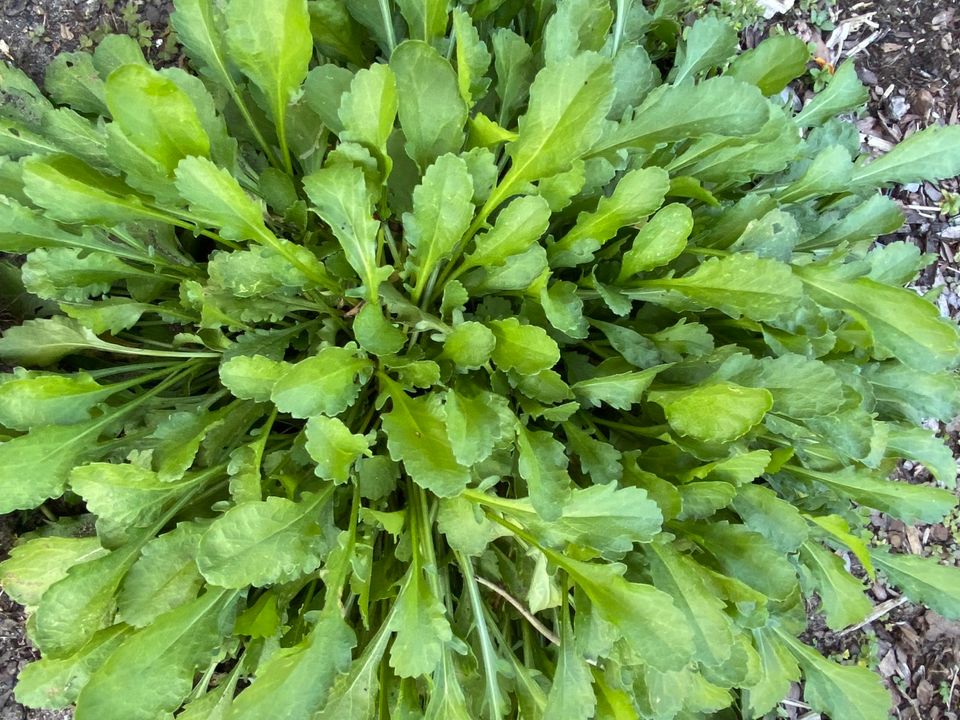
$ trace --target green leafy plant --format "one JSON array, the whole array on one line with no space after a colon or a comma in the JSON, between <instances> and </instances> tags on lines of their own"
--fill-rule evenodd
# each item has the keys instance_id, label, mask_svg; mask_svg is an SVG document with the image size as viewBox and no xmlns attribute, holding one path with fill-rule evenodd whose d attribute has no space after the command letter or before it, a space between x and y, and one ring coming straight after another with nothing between
<instances>
[{"instance_id":1,"label":"green leafy plant","mask_svg":"<svg viewBox=\"0 0 960 720\"><path fill-rule=\"evenodd\" d=\"M798 114L775 99L810 59L804 43L781 35L739 55L735 30L711 15L682 30L672 15L626 0L424 2L179 0L172 23L198 74L149 68L132 37L108 36L92 54L61 54L48 71L45 96L15 68L2 70L0 250L28 255L19 273L39 315L4 333L0 357L16 368L0 381L0 511L45 507L63 517L25 538L0 569L4 589L32 613L28 631L44 656L21 673L16 697L34 707L76 704L76 720L394 718L691 718L767 714L802 675L807 703L838 720L884 720L889 696L869 669L832 663L796 638L805 627L804 597L818 594L831 628L857 623L871 610L862 581L846 571L838 550L942 614L960 618L960 575L934 561L870 548L860 536L871 507L909 522L936 522L953 509L956 466L947 448L917 423L958 413L960 334L927 300L902 287L930 260L905 242L871 249L873 238L902 224L901 210L876 187L958 173L960 128L918 132L881 159L860 158L857 129L832 119L867 97L850 63ZM903 457L924 463L946 489L889 481L887 472Z\"/></svg>"}]
</instances>

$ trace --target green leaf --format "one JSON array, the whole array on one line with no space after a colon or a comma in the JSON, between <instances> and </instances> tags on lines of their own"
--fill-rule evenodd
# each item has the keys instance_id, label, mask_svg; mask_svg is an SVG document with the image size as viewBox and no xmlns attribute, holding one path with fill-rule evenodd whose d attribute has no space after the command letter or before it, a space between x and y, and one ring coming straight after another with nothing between
<instances>
[{"instance_id":1,"label":"green leaf","mask_svg":"<svg viewBox=\"0 0 960 720\"><path fill-rule=\"evenodd\" d=\"M350 666L352 649L356 644L355 634L345 622L338 606L330 604L320 613L314 626L304 640L292 647L278 650L259 668L252 684L237 696L227 716L228 720L259 720L275 713L278 707L282 707L286 720L310 720L326 704L328 692L339 674L347 671Z\"/></svg>"},{"instance_id":2,"label":"green leaf","mask_svg":"<svg viewBox=\"0 0 960 720\"><path fill-rule=\"evenodd\" d=\"M351 81L349 91L340 99L339 114L343 129L339 134L342 140L362 144L374 154L384 170L384 177L389 175L393 165L387 150L387 142L394 128L398 105L396 78L388 65L376 64L369 68L358 71Z\"/></svg>"},{"instance_id":3,"label":"green leaf","mask_svg":"<svg viewBox=\"0 0 960 720\"><path fill-rule=\"evenodd\" d=\"M658 374L665 369L665 366L657 366L646 370L635 372L625 372L606 375L599 374L594 377L583 380L571 386L575 396L588 407L599 407L602 402L621 410L629 410L631 406L640 402L649 386Z\"/></svg>"},{"instance_id":4,"label":"green leaf","mask_svg":"<svg viewBox=\"0 0 960 720\"><path fill-rule=\"evenodd\" d=\"M69 474L76 465L96 453L95 441L103 427L102 421L94 420L78 425L40 427L27 434L8 440L0 445L0 465L6 469L0 477L0 512L5 513L34 508L48 499L61 496L65 490Z\"/></svg>"},{"instance_id":5,"label":"green leaf","mask_svg":"<svg viewBox=\"0 0 960 720\"><path fill-rule=\"evenodd\" d=\"M530 90L530 100L527 113L519 120L519 138L508 146L512 166L493 197L501 196L524 183L552 176L569 170L574 161L583 156L599 138L604 120L613 98L612 69L609 61L594 53L586 52L570 59L548 65L538 73Z\"/></svg>"},{"instance_id":6,"label":"green leaf","mask_svg":"<svg viewBox=\"0 0 960 720\"><path fill-rule=\"evenodd\" d=\"M261 402L269 401L276 382L288 372L291 366L285 363L269 359L261 355L246 356L240 355L231 358L221 365L219 371L221 382L236 398Z\"/></svg>"},{"instance_id":7,"label":"green leaf","mask_svg":"<svg viewBox=\"0 0 960 720\"><path fill-rule=\"evenodd\" d=\"M59 53L46 68L44 80L44 89L58 105L68 105L78 112L100 115L108 114L104 96L104 85L94 65L93 57L90 53L80 52Z\"/></svg>"},{"instance_id":8,"label":"green leaf","mask_svg":"<svg viewBox=\"0 0 960 720\"><path fill-rule=\"evenodd\" d=\"M361 169L352 166L336 165L311 174L303 179L304 189L316 209L317 214L329 225L344 251L348 262L364 283L366 297L370 302L379 303L377 291L381 282L385 281L393 270L389 267L380 267L377 261L378 235L380 224L372 216L371 201Z\"/></svg>"},{"instance_id":9,"label":"green leaf","mask_svg":"<svg viewBox=\"0 0 960 720\"><path fill-rule=\"evenodd\" d=\"M282 149L285 149L285 128L287 108L293 101L307 75L309 64L313 54L313 42L310 30L310 18L306 0L281 0L268 6L254 0L231 0L225 11L228 27L225 36L229 59L263 94L267 100L267 108L276 126Z\"/></svg>"},{"instance_id":10,"label":"green leaf","mask_svg":"<svg viewBox=\"0 0 960 720\"><path fill-rule=\"evenodd\" d=\"M852 182L854 186L873 187L890 184L903 184L948 178L960 173L960 152L956 149L960 144L960 130L955 126L933 126L912 134L884 155L854 172Z\"/></svg>"},{"instance_id":11,"label":"green leaf","mask_svg":"<svg viewBox=\"0 0 960 720\"><path fill-rule=\"evenodd\" d=\"M97 529L100 536L112 544L128 539L133 529L150 527L161 517L168 506L195 487L195 482L191 479L180 482L165 482L152 470L135 465L102 462L82 465L73 469L69 478L69 484L72 490L83 498L89 510L97 516Z\"/></svg>"},{"instance_id":12,"label":"green leaf","mask_svg":"<svg viewBox=\"0 0 960 720\"><path fill-rule=\"evenodd\" d=\"M704 71L717 67L725 63L738 49L738 33L732 24L711 14L696 20L692 26L687 29L683 46L678 52L673 83L678 86L687 80L692 79Z\"/></svg>"},{"instance_id":13,"label":"green leaf","mask_svg":"<svg viewBox=\"0 0 960 720\"><path fill-rule=\"evenodd\" d=\"M182 523L173 530L150 541L144 546L140 557L130 569L125 578L117 600L119 617L121 621L138 628L148 626L162 614L186 604L196 598L203 584L203 579L196 566L196 557L199 540L203 529L199 524Z\"/></svg>"},{"instance_id":14,"label":"green leaf","mask_svg":"<svg viewBox=\"0 0 960 720\"><path fill-rule=\"evenodd\" d=\"M800 38L790 35L774 35L761 42L758 46L739 55L731 64L725 74L758 87L765 96L775 95L781 91L793 80L805 74L806 65L810 58L810 52L806 44Z\"/></svg>"},{"instance_id":15,"label":"green leaf","mask_svg":"<svg viewBox=\"0 0 960 720\"><path fill-rule=\"evenodd\" d=\"M784 556L759 534L748 530L744 526L723 521L691 523L689 534L703 549L715 558L721 571L772 599L784 600L797 589L796 572L790 564L784 562Z\"/></svg>"},{"instance_id":16,"label":"green leaf","mask_svg":"<svg viewBox=\"0 0 960 720\"><path fill-rule=\"evenodd\" d=\"M16 697L18 702L34 708L64 708L76 702L77 697L92 675L129 635L133 631L130 627L118 624L98 632L74 654L61 659L48 657L32 662L23 668L17 678Z\"/></svg>"},{"instance_id":17,"label":"green leaf","mask_svg":"<svg viewBox=\"0 0 960 720\"><path fill-rule=\"evenodd\" d=\"M536 69L534 64L533 51L523 38L507 28L498 28L491 34L497 83L496 92L500 100L500 110L498 121L501 126L508 126L514 118L516 113L527 98Z\"/></svg>"},{"instance_id":18,"label":"green leaf","mask_svg":"<svg viewBox=\"0 0 960 720\"><path fill-rule=\"evenodd\" d=\"M357 354L357 348L345 347L325 347L314 355L294 365L279 377L272 388L270 397L279 410L300 418L306 418L321 414L331 416L337 416L353 404L372 373L373 365L370 360Z\"/></svg>"},{"instance_id":19,"label":"green leaf","mask_svg":"<svg viewBox=\"0 0 960 720\"><path fill-rule=\"evenodd\" d=\"M591 477L595 483L601 484L612 483L619 480L622 475L621 452L609 443L596 439L573 423L568 422L563 425L565 434L572 453L578 460L582 471Z\"/></svg>"},{"instance_id":20,"label":"green leaf","mask_svg":"<svg viewBox=\"0 0 960 720\"><path fill-rule=\"evenodd\" d=\"M348 672L338 675L328 696L327 704L316 716L316 720L375 720L380 686L379 682L381 662L391 635L384 624L370 641L359 658L354 661Z\"/></svg>"},{"instance_id":21,"label":"green leaf","mask_svg":"<svg viewBox=\"0 0 960 720\"><path fill-rule=\"evenodd\" d=\"M96 537L72 538L52 536L35 538L11 548L9 558L0 563L0 577L5 593L18 603L32 609L37 607L45 591L52 585L66 576L69 568L94 559L106 553Z\"/></svg>"},{"instance_id":22,"label":"green leaf","mask_svg":"<svg viewBox=\"0 0 960 720\"><path fill-rule=\"evenodd\" d=\"M473 321L468 321L456 326L450 334L444 339L444 355L464 370L476 369L482 366L491 358L497 343L496 337L492 331L481 323Z\"/></svg>"},{"instance_id":23,"label":"green leaf","mask_svg":"<svg viewBox=\"0 0 960 720\"><path fill-rule=\"evenodd\" d=\"M763 387L770 391L774 401L773 411L796 418L819 417L828 416L839 411L844 403L842 382L836 372L827 364L795 354L786 354L776 358L762 358L759 362L758 371L748 371L733 377L736 382L755 387Z\"/></svg>"},{"instance_id":24,"label":"green leaf","mask_svg":"<svg viewBox=\"0 0 960 720\"><path fill-rule=\"evenodd\" d=\"M496 346L493 352L493 361L499 367L505 370L514 370L525 375L532 375L544 370L552 368L560 359L559 349L555 341L551 339L543 329L534 325L523 325L515 318L493 321L488 324L496 337Z\"/></svg>"},{"instance_id":25,"label":"green leaf","mask_svg":"<svg viewBox=\"0 0 960 720\"><path fill-rule=\"evenodd\" d=\"M531 504L539 516L545 520L552 521L559 519L563 512L563 508L570 498L571 488L571 480L567 470L568 461L562 444L545 431L530 431L518 421L516 425L518 454L518 468L520 476L526 481Z\"/></svg>"},{"instance_id":26,"label":"green leaf","mask_svg":"<svg viewBox=\"0 0 960 720\"><path fill-rule=\"evenodd\" d=\"M406 22L412 38L430 43L446 34L448 19L449 5L448 0L397 0L400 11Z\"/></svg>"},{"instance_id":27,"label":"green leaf","mask_svg":"<svg viewBox=\"0 0 960 720\"><path fill-rule=\"evenodd\" d=\"M316 463L315 474L321 478L339 483L347 482L354 464L361 456L370 454L369 442L364 436L351 433L348 427L340 419L316 416L309 419L306 426L306 450Z\"/></svg>"},{"instance_id":28,"label":"green leaf","mask_svg":"<svg viewBox=\"0 0 960 720\"><path fill-rule=\"evenodd\" d=\"M226 86L233 84L225 57L223 29L223 19L218 5L211 0L181 0L170 17L171 24L177 35L178 41L185 49L195 67L203 74Z\"/></svg>"},{"instance_id":29,"label":"green leaf","mask_svg":"<svg viewBox=\"0 0 960 720\"><path fill-rule=\"evenodd\" d=\"M795 552L806 540L808 536L807 524L794 505L779 498L773 490L757 484L746 484L738 489L737 494L732 503L732 507L741 517L748 528L763 535L772 545L782 552L789 553Z\"/></svg>"},{"instance_id":30,"label":"green leaf","mask_svg":"<svg viewBox=\"0 0 960 720\"><path fill-rule=\"evenodd\" d=\"M746 717L757 719L773 709L789 692L791 683L800 680L800 669L789 650L773 631L765 628L753 630L754 642L761 658L761 681L743 691L744 713Z\"/></svg>"},{"instance_id":31,"label":"green leaf","mask_svg":"<svg viewBox=\"0 0 960 720\"><path fill-rule=\"evenodd\" d=\"M864 593L865 586L846 570L841 559L836 555L815 542L805 542L801 548L800 553L801 561L810 574L810 583L816 590L820 597L828 625L831 629L839 630L862 621L872 609L872 604Z\"/></svg>"},{"instance_id":32,"label":"green leaf","mask_svg":"<svg viewBox=\"0 0 960 720\"><path fill-rule=\"evenodd\" d=\"M627 362L636 367L643 369L656 365L660 359L660 355L652 340L629 328L610 323L594 320L591 325L601 331L606 337L612 348L618 352Z\"/></svg>"},{"instance_id":33,"label":"green leaf","mask_svg":"<svg viewBox=\"0 0 960 720\"><path fill-rule=\"evenodd\" d=\"M702 568L692 559L663 544L653 543L648 548L646 555L650 562L651 576L656 587L671 595L685 618L687 627L692 630L696 651L695 659L707 667L717 667L729 658L733 648L732 622L724 611L725 604L712 594L709 587L701 577Z\"/></svg>"},{"instance_id":34,"label":"green leaf","mask_svg":"<svg viewBox=\"0 0 960 720\"><path fill-rule=\"evenodd\" d=\"M447 391L445 405L447 433L454 455L459 463L467 467L471 467L484 460L493 452L495 446L504 435L503 418L508 412L508 406L502 396L482 390L471 394L451 388Z\"/></svg>"},{"instance_id":35,"label":"green leaf","mask_svg":"<svg viewBox=\"0 0 960 720\"><path fill-rule=\"evenodd\" d=\"M855 64L851 62L845 62L840 65L824 90L813 98L793 120L801 127L817 127L841 113L860 108L869 98L867 89L860 81L857 75Z\"/></svg>"},{"instance_id":36,"label":"green leaf","mask_svg":"<svg viewBox=\"0 0 960 720\"><path fill-rule=\"evenodd\" d=\"M600 142L594 153L606 152L622 148L650 148L660 144L715 135L727 137L745 137L758 132L766 123L769 117L768 105L757 88L730 77L716 77L695 85L663 86L660 90L652 92L634 113L633 118L624 122Z\"/></svg>"},{"instance_id":37,"label":"green leaf","mask_svg":"<svg viewBox=\"0 0 960 720\"><path fill-rule=\"evenodd\" d=\"M487 267L503 265L509 258L527 251L546 232L550 217L550 209L546 201L538 196L528 196L515 199L500 212L493 228L475 237L475 250L465 257L461 270L476 267Z\"/></svg>"},{"instance_id":38,"label":"green leaf","mask_svg":"<svg viewBox=\"0 0 960 720\"><path fill-rule=\"evenodd\" d=\"M599 618L613 625L620 632L631 655L634 659L659 670L676 670L685 666L695 651L693 636L684 616L674 603L669 595L650 585L626 581L622 576L623 566L618 564L602 565L564 558L561 565L589 598Z\"/></svg>"},{"instance_id":39,"label":"green leaf","mask_svg":"<svg viewBox=\"0 0 960 720\"><path fill-rule=\"evenodd\" d=\"M592 717L597 703L593 687L593 680L588 663L577 647L572 626L568 617L564 617L563 621L559 656L543 716L560 720L586 720Z\"/></svg>"},{"instance_id":40,"label":"green leaf","mask_svg":"<svg viewBox=\"0 0 960 720\"><path fill-rule=\"evenodd\" d=\"M332 493L331 486L316 494L305 493L299 502L279 497L269 497L263 502L246 502L231 509L215 520L201 537L196 559L199 570L207 581L221 587L242 588L248 585L260 587L276 583L293 581L314 570L320 565L328 549L328 541L324 534L332 522L328 502Z\"/></svg>"},{"instance_id":41,"label":"green leaf","mask_svg":"<svg viewBox=\"0 0 960 720\"><path fill-rule=\"evenodd\" d=\"M198 117L197 110L189 96L170 79L142 64L127 64L111 73L105 85L105 98L115 123L129 140L172 174L181 160L189 156L207 157L210 152L210 140Z\"/></svg>"},{"instance_id":42,"label":"green leaf","mask_svg":"<svg viewBox=\"0 0 960 720\"><path fill-rule=\"evenodd\" d=\"M887 286L866 278L845 281L831 278L821 271L806 269L799 274L813 298L821 305L843 311L867 329L876 351L884 356L892 355L908 366L922 371L933 372L954 367L960 362L960 332L955 325L941 318L935 306L911 291Z\"/></svg>"},{"instance_id":43,"label":"green leaf","mask_svg":"<svg viewBox=\"0 0 960 720\"><path fill-rule=\"evenodd\" d=\"M468 109L459 91L457 75L452 66L433 47L419 40L410 40L399 44L390 57L390 65L396 75L399 95L399 118L406 140L405 150L423 172L443 154L459 152L464 142Z\"/></svg>"},{"instance_id":44,"label":"green leaf","mask_svg":"<svg viewBox=\"0 0 960 720\"><path fill-rule=\"evenodd\" d=\"M956 496L951 492L935 488L882 479L865 468L847 467L835 472L820 472L791 465L786 468L791 473L815 480L861 504L886 512L907 523L923 522L928 523L939 523L956 505Z\"/></svg>"},{"instance_id":45,"label":"green leaf","mask_svg":"<svg viewBox=\"0 0 960 720\"><path fill-rule=\"evenodd\" d=\"M924 604L943 616L953 620L960 619L960 573L956 567L942 565L934 558L897 554L878 550L871 551L870 555L877 567L881 569L891 583L902 591L911 601Z\"/></svg>"},{"instance_id":46,"label":"green leaf","mask_svg":"<svg viewBox=\"0 0 960 720\"><path fill-rule=\"evenodd\" d=\"M775 260L744 254L736 254L722 258L710 258L691 273L682 277L644 280L634 283L632 288L623 292L630 297L660 304L676 310L699 310L715 308L734 318L744 317L759 321L769 321L794 312L802 296L803 287L799 279L793 275L790 266Z\"/></svg>"},{"instance_id":47,"label":"green leaf","mask_svg":"<svg viewBox=\"0 0 960 720\"><path fill-rule=\"evenodd\" d=\"M776 629L777 635L793 654L803 671L805 683L805 699L813 708L827 712L830 716L852 720L888 720L891 702L889 694L882 684L878 675L862 666L844 666L828 661L815 650L798 641L782 630Z\"/></svg>"},{"instance_id":48,"label":"green leaf","mask_svg":"<svg viewBox=\"0 0 960 720\"><path fill-rule=\"evenodd\" d=\"M635 543L649 543L660 533L662 515L657 505L642 488L632 487L618 488L614 482L604 485L595 485L583 489L577 488L569 493L558 518L544 517L545 522L535 518L521 517L522 521L530 527L544 543L562 547L565 542L595 549L606 555L619 556L632 550Z\"/></svg>"},{"instance_id":49,"label":"green leaf","mask_svg":"<svg viewBox=\"0 0 960 720\"><path fill-rule=\"evenodd\" d=\"M942 439L937 437L927 429L887 423L888 431L886 452L888 456L910 459L921 463L930 471L940 484L952 489L956 487L958 471L958 466L951 450Z\"/></svg>"},{"instance_id":50,"label":"green leaf","mask_svg":"<svg viewBox=\"0 0 960 720\"><path fill-rule=\"evenodd\" d=\"M82 720L150 720L176 710L193 689L194 673L208 665L215 655L232 624L233 608L237 594L223 589L210 589L201 598L163 615L148 627L127 638L93 675L78 697L75 717ZM128 672L143 681L132 689L127 682Z\"/></svg>"},{"instance_id":51,"label":"green leaf","mask_svg":"<svg viewBox=\"0 0 960 720\"><path fill-rule=\"evenodd\" d=\"M628 172L617 184L611 196L600 199L594 212L582 212L573 228L563 237L547 249L552 267L572 267L592 260L596 251L616 235L621 228L638 223L659 208L669 187L668 174L660 168L646 168Z\"/></svg>"},{"instance_id":52,"label":"green leaf","mask_svg":"<svg viewBox=\"0 0 960 720\"><path fill-rule=\"evenodd\" d=\"M0 424L9 429L25 431L35 427L47 425L70 425L91 420L91 411L99 404L122 388L101 385L85 372L71 375L38 375L6 376L0 384Z\"/></svg>"},{"instance_id":53,"label":"green leaf","mask_svg":"<svg viewBox=\"0 0 960 720\"><path fill-rule=\"evenodd\" d=\"M416 677L429 674L440 664L444 646L452 640L453 634L446 616L446 609L431 587L430 583L426 582L419 564L413 564L396 600L397 607L396 612L387 624L387 628L396 634L390 653L390 665L399 677Z\"/></svg>"},{"instance_id":54,"label":"green leaf","mask_svg":"<svg viewBox=\"0 0 960 720\"><path fill-rule=\"evenodd\" d=\"M425 285L441 263L451 256L469 226L474 214L473 197L473 185L466 163L456 155L448 154L440 157L426 171L422 181L413 192L413 212L403 214L404 238L410 248L410 258L416 270L416 281L411 298L414 303L418 303Z\"/></svg>"},{"instance_id":55,"label":"green leaf","mask_svg":"<svg viewBox=\"0 0 960 720\"><path fill-rule=\"evenodd\" d=\"M952 372L927 373L893 362L868 365L863 371L882 410L904 418L917 425L930 418L947 420L960 414L960 379Z\"/></svg>"},{"instance_id":56,"label":"green leaf","mask_svg":"<svg viewBox=\"0 0 960 720\"><path fill-rule=\"evenodd\" d=\"M674 203L663 208L652 217L640 230L635 237L631 248L623 254L618 282L623 283L636 274L664 266L679 256L686 247L688 238L693 228L693 218L690 209L685 205Z\"/></svg>"},{"instance_id":57,"label":"green leaf","mask_svg":"<svg viewBox=\"0 0 960 720\"><path fill-rule=\"evenodd\" d=\"M469 470L457 461L451 442L447 434L445 413L437 395L410 398L396 383L388 381L388 389L392 402L392 409L381 417L382 426L387 437L387 446L392 459L403 463L406 471L416 484L441 497L453 497L460 493L470 481Z\"/></svg>"},{"instance_id":58,"label":"green leaf","mask_svg":"<svg viewBox=\"0 0 960 720\"><path fill-rule=\"evenodd\" d=\"M359 25L351 16L344 4L335 0L310 0L309 7L311 22L311 30L315 41L325 53L334 52L358 66L363 66L366 60L363 50L365 36Z\"/></svg>"},{"instance_id":59,"label":"green leaf","mask_svg":"<svg viewBox=\"0 0 960 720\"><path fill-rule=\"evenodd\" d=\"M141 542L133 542L109 553L71 567L66 576L51 585L44 593L36 613L31 638L44 655L62 658L79 650L101 629L110 625L116 608L115 594L125 575L139 555Z\"/></svg>"},{"instance_id":60,"label":"green leaf","mask_svg":"<svg viewBox=\"0 0 960 720\"><path fill-rule=\"evenodd\" d=\"M649 392L649 400L662 406L672 430L683 436L688 436L707 442L730 442L744 435L761 422L764 416L773 407L773 396L764 388L749 388L727 382L710 382L691 389L661 390Z\"/></svg>"},{"instance_id":61,"label":"green leaf","mask_svg":"<svg viewBox=\"0 0 960 720\"><path fill-rule=\"evenodd\" d=\"M453 28L456 41L456 49L458 84L461 96L469 108L486 95L490 82L486 76L492 58L469 14L458 8L453 11Z\"/></svg>"},{"instance_id":62,"label":"green leaf","mask_svg":"<svg viewBox=\"0 0 960 720\"><path fill-rule=\"evenodd\" d=\"M584 51L598 51L602 49L607 38L614 16L608 3L603 0L568 0L557 4L556 13L549 19L543 34L544 56L547 65L568 59L577 55Z\"/></svg>"}]
</instances>

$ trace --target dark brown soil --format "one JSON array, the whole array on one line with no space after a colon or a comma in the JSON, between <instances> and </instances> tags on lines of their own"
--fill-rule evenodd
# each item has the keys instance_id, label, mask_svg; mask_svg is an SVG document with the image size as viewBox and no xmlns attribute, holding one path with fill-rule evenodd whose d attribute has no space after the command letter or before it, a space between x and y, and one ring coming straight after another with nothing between
<instances>
[{"instance_id":1,"label":"dark brown soil","mask_svg":"<svg viewBox=\"0 0 960 720\"><path fill-rule=\"evenodd\" d=\"M109 33L129 34L139 40L150 60L166 62L176 55L175 40L171 33L167 19L172 7L171 0L0 0L0 57L14 63L38 81L42 80L44 68L56 53L90 46Z\"/></svg>"}]
</instances>

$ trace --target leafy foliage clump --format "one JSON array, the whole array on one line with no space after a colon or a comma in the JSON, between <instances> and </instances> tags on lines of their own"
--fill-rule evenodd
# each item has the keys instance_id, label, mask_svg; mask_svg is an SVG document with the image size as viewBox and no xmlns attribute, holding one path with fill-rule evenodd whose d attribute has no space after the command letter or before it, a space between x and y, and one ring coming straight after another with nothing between
<instances>
[{"instance_id":1,"label":"leafy foliage clump","mask_svg":"<svg viewBox=\"0 0 960 720\"><path fill-rule=\"evenodd\" d=\"M0 569L4 590L31 610L30 635L44 656L21 674L17 697L34 707L76 704L77 720L391 718L648 718L761 717L803 676L806 702L837 720L883 720L888 700L878 678L862 667L836 665L796 639L805 627L805 598L818 595L831 628L857 623L871 611L862 581L848 572L837 550L941 613L960 618L957 570L868 546L862 530L872 508L910 522L937 522L955 506L956 465L946 448L918 423L960 413L960 335L929 300L902 288L929 260L908 244L870 245L903 221L897 205L877 187L960 172L960 128L918 132L881 159L861 158L856 128L834 119L866 99L851 64L842 65L826 90L797 112L780 93L810 59L801 41L777 36L740 55L734 30L710 15L683 31L668 13L624 0L538 2L389 0L178 0L173 25L198 74L149 67L131 38L109 37L91 54L61 55L46 77L47 99L22 73L3 68L0 110L0 251L28 254L18 278L37 301L37 316L4 333L0 356L16 368L0 381L0 512L51 506L65 516L22 542ZM946 489L886 480L898 457L920 461Z\"/></svg>"}]
</instances>

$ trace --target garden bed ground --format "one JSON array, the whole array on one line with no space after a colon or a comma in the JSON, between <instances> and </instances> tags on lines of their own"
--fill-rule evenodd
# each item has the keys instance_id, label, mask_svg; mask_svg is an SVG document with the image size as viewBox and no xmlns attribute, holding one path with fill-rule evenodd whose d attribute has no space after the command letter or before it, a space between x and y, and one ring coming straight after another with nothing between
<instances>
[{"instance_id":1,"label":"garden bed ground","mask_svg":"<svg viewBox=\"0 0 960 720\"><path fill-rule=\"evenodd\" d=\"M960 6L935 0L842 0L834 7L817 6L817 15L801 0L789 12L775 16L766 26L746 30L745 43L754 45L777 24L815 44L818 56L831 65L853 57L859 65L862 79L871 87L871 104L858 123L866 143L880 153L916 129L937 123L957 123L960 98ZM843 633L829 632L813 607L807 639L838 658L858 658L880 669L896 701L895 717L905 720L957 720L960 697L960 623L949 622L931 612L902 601L893 590L878 582L869 590L877 606L874 619L865 627ZM86 46L107 32L128 32L138 38L152 60L163 62L176 57L167 17L171 3L165 0L0 0L0 55L40 80L46 63L57 53ZM918 281L919 291L938 289L942 313L960 318L960 263L960 217L941 214L939 205L960 189L956 179L935 186L927 184L897 189L894 196L904 205L908 224L897 234L940 258ZM27 710L16 704L11 691L18 670L35 655L23 635L23 612L0 592L0 720L61 720L71 713ZM916 554L930 555L960 564L960 515L955 513L945 524L912 528L877 514L872 524L877 540ZM29 519L22 514L0 517L0 560ZM804 707L800 688L784 708L791 719L815 720L818 716ZM959 424L940 428L960 458ZM926 470L906 464L901 468L905 480L926 480Z\"/></svg>"}]
</instances>

